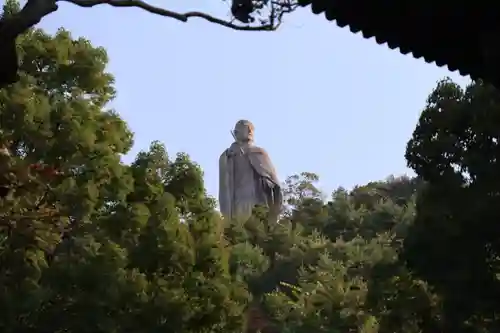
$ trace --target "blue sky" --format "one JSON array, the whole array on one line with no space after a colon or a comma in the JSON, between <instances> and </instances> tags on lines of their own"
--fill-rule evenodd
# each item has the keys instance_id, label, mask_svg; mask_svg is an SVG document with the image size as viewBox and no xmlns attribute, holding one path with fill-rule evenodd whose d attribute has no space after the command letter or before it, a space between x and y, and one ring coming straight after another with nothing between
<instances>
[{"instance_id":1,"label":"blue sky","mask_svg":"<svg viewBox=\"0 0 500 333\"><path fill-rule=\"evenodd\" d=\"M206 185L210 194L216 195L218 187L218 156L233 141L229 131L240 118L252 120L256 127L256 143L268 150L282 180L289 175L305 171L319 173L322 189L328 193L339 186L350 187L390 175L408 173L404 158L405 145L413 130L426 98L439 79L450 75L457 83L466 84L468 79L379 45L338 27L321 16L313 15L308 7L288 16L278 32L237 32L197 19L184 23L153 15L138 9L125 9L102 6L88 9L61 2L59 11L44 19L40 26L52 32L62 25L76 36L84 36L97 46L105 46L110 57L109 71L115 75L118 96L113 106L128 122L135 135L135 148L126 160L130 161L139 150L147 149L151 141L158 140L164 143L172 156L179 151L185 151L204 168ZM171 0L151 2L178 11L204 11L224 17L228 15L228 5L218 0L190 1Z\"/></svg>"}]
</instances>

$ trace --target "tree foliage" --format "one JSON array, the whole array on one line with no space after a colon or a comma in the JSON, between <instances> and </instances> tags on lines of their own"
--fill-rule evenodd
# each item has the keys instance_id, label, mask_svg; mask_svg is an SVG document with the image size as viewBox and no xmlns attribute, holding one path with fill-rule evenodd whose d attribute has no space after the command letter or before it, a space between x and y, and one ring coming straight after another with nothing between
<instances>
[{"instance_id":1,"label":"tree foliage","mask_svg":"<svg viewBox=\"0 0 500 333\"><path fill-rule=\"evenodd\" d=\"M112 75L106 72L107 58L106 51L62 29L52 36L40 30L30 30L18 40L21 73L17 83L0 90L0 327L2 332L48 332L101 333L128 332L229 333L233 332L416 333L495 332L498 328L498 218L499 184L497 178L500 93L478 81L463 89L448 80L440 82L430 97L408 146L406 158L418 177L391 177L349 189L339 188L328 197L318 189L319 176L308 171L288 177L283 186L287 203L278 223L266 226L264 212L259 210L246 222L224 222L204 186L202 169L183 152L171 156L162 143L154 142L128 165L120 161L133 145L133 137L125 122L108 106L115 94Z\"/></svg>"},{"instance_id":2,"label":"tree foliage","mask_svg":"<svg viewBox=\"0 0 500 333\"><path fill-rule=\"evenodd\" d=\"M130 166L119 161L132 145L132 135L124 121L106 105L114 97L113 76L105 71L107 56L103 48L94 48L88 40L72 38L69 32L60 29L54 37L39 30L30 31L19 40L21 60L21 76L18 82L0 91L1 144L12 154L1 156L2 185L9 190L0 202L0 275L1 331L6 332L150 332L154 331L201 332L240 332L243 324L242 314L249 297L244 284L234 279L229 270L229 253L222 242L212 199L206 196L200 169L185 154L171 160L162 145L154 142L148 151L140 153Z\"/></svg>"},{"instance_id":3,"label":"tree foliage","mask_svg":"<svg viewBox=\"0 0 500 333\"><path fill-rule=\"evenodd\" d=\"M479 332L494 331L498 329L500 285L498 279L498 261L500 250L498 220L500 197L500 184L497 177L500 158L499 132L500 126L500 93L494 88L481 82L474 82L463 89L449 80L443 80L431 93L412 138L408 144L406 156L409 164L421 178L427 182L417 201L417 216L406 243L406 258L412 269L431 283L443 297L443 304L445 329L457 332Z\"/></svg>"}]
</instances>

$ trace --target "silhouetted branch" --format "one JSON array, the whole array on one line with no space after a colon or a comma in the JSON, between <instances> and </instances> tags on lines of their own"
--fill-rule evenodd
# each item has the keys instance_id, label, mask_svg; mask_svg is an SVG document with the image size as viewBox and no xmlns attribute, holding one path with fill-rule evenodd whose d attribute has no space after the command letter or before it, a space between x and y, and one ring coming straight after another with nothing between
<instances>
[{"instance_id":1,"label":"silhouetted branch","mask_svg":"<svg viewBox=\"0 0 500 333\"><path fill-rule=\"evenodd\" d=\"M232 29L242 31L273 31L278 28L282 17L285 12L290 12L298 6L296 5L287 5L284 11L280 12L279 19L276 25L271 18L268 24L259 25L259 26L238 25L226 20L221 19L202 12L191 11L193 12L180 13L148 4L140 0L59 0L62 1L66 1L81 7L91 7L99 5L108 5L114 7L135 7L140 8L150 13L175 19L182 22L186 22L191 18L200 18L212 23L217 24ZM272 5L275 6L280 2L273 2Z\"/></svg>"},{"instance_id":2,"label":"silhouetted branch","mask_svg":"<svg viewBox=\"0 0 500 333\"><path fill-rule=\"evenodd\" d=\"M18 80L17 72L18 68L18 64L15 41L18 36L26 31L33 26L39 23L42 18L58 9L55 0L29 0L20 12L10 15L4 15L0 20L0 89Z\"/></svg>"},{"instance_id":3,"label":"silhouetted branch","mask_svg":"<svg viewBox=\"0 0 500 333\"><path fill-rule=\"evenodd\" d=\"M43 17L59 9L55 1L65 1L81 7L93 7L99 5L108 5L114 7L137 7L154 14L175 19L182 22L186 22L191 18L200 18L217 25L240 31L274 31L280 26L284 14L289 13L298 7L297 0L249 0L251 8L247 14L257 14L259 25L239 25L232 22L235 20L227 21L202 12L191 11L193 12L180 13L150 5L140 0L28 0L20 12L0 18L0 89L17 81L18 62L15 43L17 37L41 21ZM261 14L265 7L270 11L268 15ZM254 17L250 17L250 22L254 21ZM232 1L234 6L236 0L226 0Z\"/></svg>"}]
</instances>

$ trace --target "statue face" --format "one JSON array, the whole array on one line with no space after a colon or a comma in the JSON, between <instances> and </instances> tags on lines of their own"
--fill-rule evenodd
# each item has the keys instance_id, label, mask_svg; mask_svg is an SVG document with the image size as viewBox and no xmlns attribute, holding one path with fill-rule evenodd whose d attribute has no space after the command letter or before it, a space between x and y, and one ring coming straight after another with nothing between
<instances>
[{"instance_id":1,"label":"statue face","mask_svg":"<svg viewBox=\"0 0 500 333\"><path fill-rule=\"evenodd\" d=\"M236 139L240 142L248 142L253 141L253 127L247 124L237 124L235 128L235 133Z\"/></svg>"}]
</instances>

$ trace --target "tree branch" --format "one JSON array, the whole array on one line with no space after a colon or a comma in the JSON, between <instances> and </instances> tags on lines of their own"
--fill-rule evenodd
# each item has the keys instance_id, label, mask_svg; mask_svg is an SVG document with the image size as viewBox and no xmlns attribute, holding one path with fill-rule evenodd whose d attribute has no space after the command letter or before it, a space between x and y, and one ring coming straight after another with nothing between
<instances>
[{"instance_id":1,"label":"tree branch","mask_svg":"<svg viewBox=\"0 0 500 333\"><path fill-rule=\"evenodd\" d=\"M65 1L81 7L92 7L98 5L109 5L113 7L135 7L140 8L148 12L162 16L172 18L182 22L186 22L191 18L200 18L212 23L220 25L234 30L245 31L275 31L279 25L268 24L257 26L241 26L212 16L201 12L193 12L179 13L150 5L140 0L62 0L59 1Z\"/></svg>"},{"instance_id":2,"label":"tree branch","mask_svg":"<svg viewBox=\"0 0 500 333\"><path fill-rule=\"evenodd\" d=\"M241 25L234 24L233 21L228 21L200 12L192 12L180 13L157 7L148 4L141 0L27 0L27 2L20 12L0 18L0 89L17 81L18 77L17 73L18 67L17 54L15 44L16 37L23 33L33 26L39 23L44 17L58 9L56 1L65 1L81 7L91 7L106 4L113 7L137 7L154 14L175 19L182 22L186 22L191 18L200 18L212 23L235 30L242 31L276 31L281 24L283 15L291 12L298 7L297 0L255 0L259 5L255 7L255 11L258 15L262 15L261 10L266 5L270 10L270 14L264 19L259 19L261 25L257 26Z\"/></svg>"},{"instance_id":3,"label":"tree branch","mask_svg":"<svg viewBox=\"0 0 500 333\"><path fill-rule=\"evenodd\" d=\"M8 15L3 14L0 20L0 89L18 80L17 69L18 71L18 64L16 46L16 40L17 36L23 33L33 26L39 23L42 18L58 9L55 0L29 0L19 12Z\"/></svg>"},{"instance_id":4,"label":"tree branch","mask_svg":"<svg viewBox=\"0 0 500 333\"><path fill-rule=\"evenodd\" d=\"M20 12L2 18L1 21L0 31L2 39L14 38L40 22L42 18L58 9L55 0L29 0L27 2Z\"/></svg>"}]
</instances>

